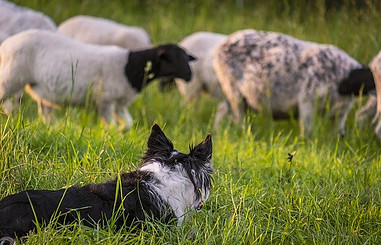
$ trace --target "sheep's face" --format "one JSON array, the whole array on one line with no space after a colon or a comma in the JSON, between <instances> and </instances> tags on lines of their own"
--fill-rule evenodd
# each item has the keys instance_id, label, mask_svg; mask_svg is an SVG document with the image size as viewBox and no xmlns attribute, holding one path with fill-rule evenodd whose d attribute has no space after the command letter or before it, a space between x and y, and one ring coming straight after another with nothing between
<instances>
[{"instance_id":1,"label":"sheep's face","mask_svg":"<svg viewBox=\"0 0 381 245\"><path fill-rule=\"evenodd\" d=\"M192 74L189 64L190 61L196 60L196 58L188 54L182 49L178 46L173 44L169 44L167 45L159 46L156 51L156 65L156 71L155 75L158 79L158 77L164 77L172 79L176 78L180 78L186 81L190 81Z\"/></svg>"}]
</instances>

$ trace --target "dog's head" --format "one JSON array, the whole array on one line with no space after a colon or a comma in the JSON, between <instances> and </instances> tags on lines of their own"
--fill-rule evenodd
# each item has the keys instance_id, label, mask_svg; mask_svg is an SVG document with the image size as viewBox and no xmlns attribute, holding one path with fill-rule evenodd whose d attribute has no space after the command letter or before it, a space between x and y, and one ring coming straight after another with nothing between
<instances>
[{"instance_id":1,"label":"dog's head","mask_svg":"<svg viewBox=\"0 0 381 245\"><path fill-rule=\"evenodd\" d=\"M160 183L158 184L162 186L161 194L171 202L175 203L174 206L179 205L191 206L198 211L202 208L203 202L208 198L212 184L212 174L213 172L211 159L212 155L212 139L210 134L200 143L195 146L190 146L190 151L188 154L182 153L174 149L172 142L166 136L159 126L155 124L152 128L148 143L148 148L143 158L143 164L140 170L152 172ZM181 196L181 200L170 200L171 198L176 199L176 195ZM176 207L171 208L176 209Z\"/></svg>"}]
</instances>

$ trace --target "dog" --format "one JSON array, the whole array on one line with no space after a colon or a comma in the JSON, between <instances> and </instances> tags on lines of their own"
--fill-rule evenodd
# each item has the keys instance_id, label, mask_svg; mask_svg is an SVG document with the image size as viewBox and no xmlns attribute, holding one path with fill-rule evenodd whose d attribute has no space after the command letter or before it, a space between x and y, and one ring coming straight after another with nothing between
<instances>
[{"instance_id":1,"label":"dog","mask_svg":"<svg viewBox=\"0 0 381 245\"><path fill-rule=\"evenodd\" d=\"M90 184L80 187L73 187L57 190L28 190L5 197L0 202L0 240L0 244L12 244L15 237L25 236L30 231L36 228L36 223L43 224L56 220L58 224L68 224L79 221L86 226L105 225L110 219L114 219L116 228L119 229L124 226L140 225L146 220L153 220L168 224L176 221L180 225L184 218L185 213L190 206L199 212L209 196L212 185L212 138L210 134L200 143L194 147L190 146L190 154L185 154L175 150L172 143L156 123L152 128L147 144L148 148L143 156L141 167L135 171L122 174L115 179L105 183L97 184Z\"/></svg>"}]
</instances>

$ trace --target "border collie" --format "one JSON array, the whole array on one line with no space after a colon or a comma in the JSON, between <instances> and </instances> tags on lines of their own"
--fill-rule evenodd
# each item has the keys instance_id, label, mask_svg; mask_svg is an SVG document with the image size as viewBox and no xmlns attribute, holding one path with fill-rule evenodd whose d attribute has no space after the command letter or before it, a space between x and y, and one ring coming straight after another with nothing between
<instances>
[{"instance_id":1,"label":"border collie","mask_svg":"<svg viewBox=\"0 0 381 245\"><path fill-rule=\"evenodd\" d=\"M66 224L80 220L85 226L104 225L112 218L117 228L138 224L147 219L153 219L166 224L176 220L180 225L183 220L186 210L189 206L198 211L203 207L203 202L208 198L212 183L212 141L210 133L201 143L194 147L190 146L190 154L184 154L174 149L172 142L168 139L159 126L155 124L152 128L148 141L148 147L142 159L141 167L135 171L122 174L114 180L99 184L89 184L82 187L73 187L57 190L29 190L5 197L0 202L0 244L12 244L15 237L25 236L36 227L36 221L40 224L47 224L53 220L60 224Z\"/></svg>"}]
</instances>

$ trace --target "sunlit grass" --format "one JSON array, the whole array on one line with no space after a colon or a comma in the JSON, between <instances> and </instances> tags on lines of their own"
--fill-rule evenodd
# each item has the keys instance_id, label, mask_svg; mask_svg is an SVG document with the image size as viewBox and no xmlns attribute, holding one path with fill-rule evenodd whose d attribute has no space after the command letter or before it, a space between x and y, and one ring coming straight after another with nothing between
<instances>
[{"instance_id":1,"label":"sunlit grass","mask_svg":"<svg viewBox=\"0 0 381 245\"><path fill-rule=\"evenodd\" d=\"M199 214L191 211L181 227L149 223L146 230L131 232L127 229L117 231L110 229L90 228L77 224L59 227L52 223L41 227L41 231L31 233L23 242L27 244L251 244L255 243L294 244L379 244L381 240L381 146L370 125L361 130L355 126L353 110L346 126L347 133L343 140L339 138L336 125L327 115L318 115L311 138L300 139L298 120L276 121L261 115L248 112L244 126L235 125L229 120L224 121L217 132L212 127L217 102L205 95L197 102L186 103L176 90L164 93L158 92L158 87L155 83L146 88L129 109L135 121L131 130L120 132L117 127L110 127L99 122L94 111L83 108L65 108L55 113L52 123L46 124L38 117L36 104L27 95L18 113L9 117L0 114L0 197L28 189L58 189L66 186L100 182L115 178L119 172L133 170L139 165L152 123L158 123L173 141L177 150L188 152L188 144L200 142L211 131L213 136L214 187L204 209ZM143 1L74 1L25 0L16 2L44 12L49 15L58 23L71 16L79 14L89 14L107 17L127 24L143 26L149 31L154 43L177 42L187 35L198 30L214 31L228 34L239 29L250 28L283 32L306 40L335 44L363 63L367 63L381 47L380 12L368 8L356 10L347 8L326 12L321 8L314 12L308 8L291 6L283 12L275 5L281 1L272 1L250 5L246 3L243 9L236 6L236 1L222 3L211 1ZM295 151L291 162L286 158Z\"/></svg>"}]
</instances>

